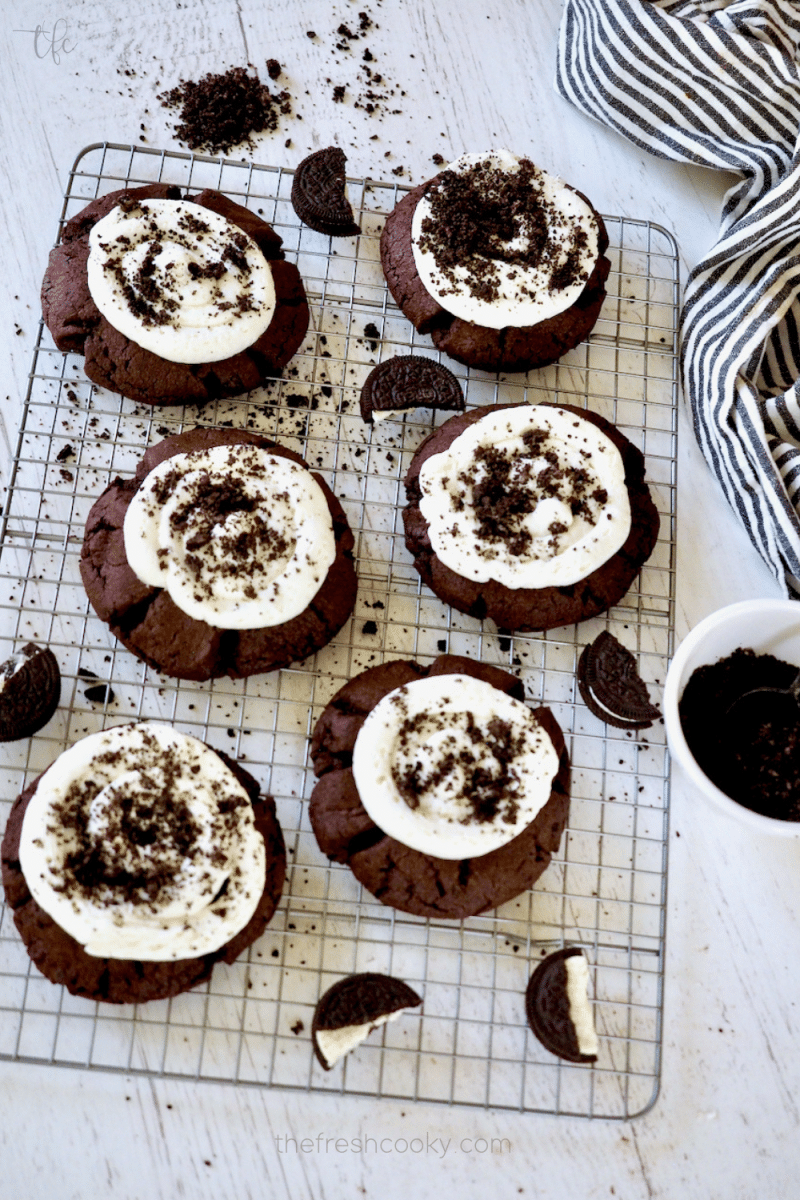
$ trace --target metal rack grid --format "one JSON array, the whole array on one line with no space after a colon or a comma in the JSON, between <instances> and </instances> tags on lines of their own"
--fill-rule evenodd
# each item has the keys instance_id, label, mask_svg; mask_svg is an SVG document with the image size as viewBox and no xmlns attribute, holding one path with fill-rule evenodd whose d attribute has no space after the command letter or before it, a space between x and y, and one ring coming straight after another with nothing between
<instances>
[{"instance_id":1,"label":"metal rack grid","mask_svg":"<svg viewBox=\"0 0 800 1200\"><path fill-rule=\"evenodd\" d=\"M356 239L330 239L300 225L289 203L292 172L254 164L106 143L84 149L72 170L61 217L67 219L98 193L155 180L222 190L273 223L305 280L313 314L308 336L284 375L245 397L203 408L144 409L89 384L76 357L59 353L40 326L0 543L0 653L3 658L31 639L51 645L63 673L62 705L35 738L2 746L4 817L15 794L73 740L111 724L146 718L164 719L239 758L275 798L290 856L284 898L267 932L236 965L216 967L210 984L170 1001L120 1008L72 998L33 970L6 908L0 920L0 1057L11 1060L548 1113L625 1118L644 1111L655 1101L660 1073L668 815L668 758L661 724L637 736L606 727L588 712L576 691L575 670L581 648L606 627L637 655L640 672L658 697L673 644L677 402L676 326L678 287L676 246L668 233L646 221L607 217L612 265L608 297L592 337L555 365L525 376L498 377L449 363L464 387L468 405L553 398L601 411L642 448L662 527L657 549L622 602L603 617L543 634L511 636L448 609L420 584L402 539L402 477L414 450L434 423L420 412L370 427L358 415L359 386L375 362L398 353L437 354L400 314L388 296L380 269L378 238L385 216L408 188L369 180L348 181L363 233ZM549 704L564 729L573 766L571 815L560 851L533 891L489 914L458 922L420 920L385 908L358 886L348 869L324 860L311 834L306 803L313 781L306 757L308 734L329 697L360 669L397 656L427 661L443 650L473 656L520 673L530 702ZM87 604L77 569L84 522L92 502L114 476L131 474L145 445L194 423L255 428L300 451L340 495L355 535L360 590L354 615L336 639L314 658L271 675L198 684L159 677L118 645ZM559 1061L542 1048L525 1023L524 990L536 960L565 943L583 946L589 959L601 1056L592 1068ZM320 1070L310 1048L310 1024L316 998L337 978L357 970L383 971L403 978L423 995L423 1009L381 1029L330 1073ZM113 698L91 703L88 672L111 685Z\"/></svg>"}]
</instances>

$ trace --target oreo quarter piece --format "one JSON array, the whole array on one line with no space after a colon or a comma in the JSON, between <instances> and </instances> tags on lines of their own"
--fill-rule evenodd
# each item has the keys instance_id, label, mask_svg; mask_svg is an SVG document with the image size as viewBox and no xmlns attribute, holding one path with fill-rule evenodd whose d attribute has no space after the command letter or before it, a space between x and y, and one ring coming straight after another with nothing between
<instances>
[{"instance_id":1,"label":"oreo quarter piece","mask_svg":"<svg viewBox=\"0 0 800 1200\"><path fill-rule=\"evenodd\" d=\"M378 364L370 373L364 383L360 397L361 417L368 423L381 418L375 414L391 414L420 407L444 410L463 410L465 406L464 394L458 380L450 370L432 359L418 355L396 356Z\"/></svg>"},{"instance_id":2,"label":"oreo quarter piece","mask_svg":"<svg viewBox=\"0 0 800 1200\"><path fill-rule=\"evenodd\" d=\"M345 154L339 147L331 146L312 153L305 158L296 169L291 192L291 202L296 214L301 221L316 231L333 236L350 236L360 233L360 227L355 221L353 211L346 194Z\"/></svg>"},{"instance_id":3,"label":"oreo quarter piece","mask_svg":"<svg viewBox=\"0 0 800 1200\"><path fill-rule=\"evenodd\" d=\"M526 991L526 1013L529 1025L540 1042L552 1053L573 1063L594 1063L597 1058L597 1040L591 1008L587 995L588 965L582 951L576 947L566 947L549 955L538 964L529 981Z\"/></svg>"},{"instance_id":4,"label":"oreo quarter piece","mask_svg":"<svg viewBox=\"0 0 800 1200\"><path fill-rule=\"evenodd\" d=\"M58 662L49 648L29 643L0 665L0 742L8 742L29 737L40 729L50 720L59 704L61 692L61 680Z\"/></svg>"},{"instance_id":5,"label":"oreo quarter piece","mask_svg":"<svg viewBox=\"0 0 800 1200\"><path fill-rule=\"evenodd\" d=\"M324 1070L330 1070L336 1062L366 1039L371 1031L409 1009L421 1005L422 999L411 987L401 980L381 974L368 972L352 975L338 981L324 993L317 1004L312 1023L312 1044L316 1056Z\"/></svg>"},{"instance_id":6,"label":"oreo quarter piece","mask_svg":"<svg viewBox=\"0 0 800 1200\"><path fill-rule=\"evenodd\" d=\"M587 707L599 719L618 728L631 730L649 728L661 715L660 710L651 703L647 687L639 675L634 655L607 631L603 631L594 641L585 647L579 659L577 677L580 693Z\"/></svg>"}]
</instances>

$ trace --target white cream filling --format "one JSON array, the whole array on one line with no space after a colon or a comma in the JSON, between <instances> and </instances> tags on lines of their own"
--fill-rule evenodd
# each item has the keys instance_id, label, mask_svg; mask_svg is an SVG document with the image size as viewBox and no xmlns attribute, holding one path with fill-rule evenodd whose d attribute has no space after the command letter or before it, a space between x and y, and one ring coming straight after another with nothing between
<instances>
[{"instance_id":1,"label":"white cream filling","mask_svg":"<svg viewBox=\"0 0 800 1200\"><path fill-rule=\"evenodd\" d=\"M337 554L331 515L322 489L306 467L254 445L238 443L172 456L150 471L128 506L123 528L126 555L133 571L144 583L167 590L177 606L190 616L222 629L252 629L280 625L304 611L316 594Z\"/></svg>"},{"instance_id":2,"label":"white cream filling","mask_svg":"<svg viewBox=\"0 0 800 1200\"><path fill-rule=\"evenodd\" d=\"M570 955L564 959L567 978L567 994L570 1018L575 1029L580 1054L598 1056L599 1043L594 1023L592 1007L588 997L589 975L588 965L584 953Z\"/></svg>"},{"instance_id":3,"label":"white cream filling","mask_svg":"<svg viewBox=\"0 0 800 1200\"><path fill-rule=\"evenodd\" d=\"M549 736L526 705L481 680L456 674L427 677L397 688L382 699L368 715L355 741L352 766L356 788L366 811L379 828L408 847L439 858L457 860L483 855L509 842L526 828L548 801L559 760Z\"/></svg>"},{"instance_id":4,"label":"white cream filling","mask_svg":"<svg viewBox=\"0 0 800 1200\"><path fill-rule=\"evenodd\" d=\"M343 1026L337 1029L317 1029L314 1034L319 1049L329 1068L364 1041L373 1030L397 1018L409 1009L401 1008L387 1014L382 1014L370 1022L359 1024Z\"/></svg>"},{"instance_id":5,"label":"white cream filling","mask_svg":"<svg viewBox=\"0 0 800 1200\"><path fill-rule=\"evenodd\" d=\"M246 792L223 761L201 742L158 722L115 727L82 739L58 758L40 781L24 816L19 859L28 888L40 906L92 956L145 961L169 961L212 953L232 939L250 920L263 892L266 875L265 841L255 828L253 809Z\"/></svg>"},{"instance_id":6,"label":"white cream filling","mask_svg":"<svg viewBox=\"0 0 800 1200\"><path fill-rule=\"evenodd\" d=\"M271 267L258 246L245 232L215 212L186 200L144 199L127 207L118 205L92 227L87 268L89 290L98 309L114 328L138 345L171 362L190 364L222 361L248 348L267 330L275 311L276 299Z\"/></svg>"},{"instance_id":7,"label":"white cream filling","mask_svg":"<svg viewBox=\"0 0 800 1200\"><path fill-rule=\"evenodd\" d=\"M25 649L12 655L2 666L2 671L0 671L0 692L2 692L17 673L23 669L34 654L28 652L27 654Z\"/></svg>"},{"instance_id":8,"label":"white cream filling","mask_svg":"<svg viewBox=\"0 0 800 1200\"><path fill-rule=\"evenodd\" d=\"M530 228L524 220L518 221L514 239L505 242L497 239L496 257L477 253L474 262L453 267L453 279L438 264L435 249L427 246L423 222L432 218L431 202L427 193L417 204L412 221L412 250L417 271L426 289L447 311L464 320L494 329L531 326L565 311L578 299L598 258L598 224L591 207L558 177L537 168L535 180L535 200L545 205L550 219L545 251L537 265L503 260L504 253L527 250L531 243ZM521 159L506 149L465 154L441 170L462 173L478 164L486 164L484 172L487 196L491 196L494 177L499 173L518 173ZM493 264L498 294L490 299L482 298L470 284L476 266L481 269L488 263ZM578 236L584 239L586 244L578 248L573 282L555 289L551 284L552 272L565 264Z\"/></svg>"},{"instance_id":9,"label":"white cream filling","mask_svg":"<svg viewBox=\"0 0 800 1200\"><path fill-rule=\"evenodd\" d=\"M422 466L419 477L421 491L420 510L427 521L432 548L443 563L461 576L476 581L494 580L510 588L539 588L574 584L604 564L623 546L630 532L631 514L622 456L608 437L592 423L558 407L520 405L489 413L464 430L445 452L431 456ZM516 497L516 508L497 524L498 503ZM494 478L495 486L487 492L487 486Z\"/></svg>"}]
</instances>

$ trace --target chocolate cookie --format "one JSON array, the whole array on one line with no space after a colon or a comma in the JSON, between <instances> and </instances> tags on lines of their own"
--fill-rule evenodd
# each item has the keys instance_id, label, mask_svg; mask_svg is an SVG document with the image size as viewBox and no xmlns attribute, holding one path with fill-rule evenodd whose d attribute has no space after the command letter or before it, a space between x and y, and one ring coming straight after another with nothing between
<instances>
[{"instance_id":1,"label":"chocolate cookie","mask_svg":"<svg viewBox=\"0 0 800 1200\"><path fill-rule=\"evenodd\" d=\"M386 221L380 240L381 263L390 293L402 311L418 332L430 334L434 346L456 360L472 367L493 371L522 372L555 362L587 337L598 319L606 293L605 286L611 263L604 253L608 246L608 236L601 216L592 208L599 230L599 256L579 298L564 311L530 326L510 326L494 329L455 316L427 291L416 267L412 245L412 223L417 205L429 188L440 181L441 175L413 189L399 202ZM575 192L588 204L587 197Z\"/></svg>"},{"instance_id":2,"label":"chocolate cookie","mask_svg":"<svg viewBox=\"0 0 800 1200\"><path fill-rule=\"evenodd\" d=\"M221 629L189 616L176 605L167 591L142 582L129 565L125 551L123 524L128 506L150 470L175 454L240 443L256 445L304 466L300 456L256 433L231 429L197 428L168 438L147 450L132 480L115 479L93 506L88 517L80 564L82 579L92 606L126 648L156 670L173 677L202 680L223 676L238 678L278 669L305 658L328 643L347 620L355 602L357 584L353 558L354 539L341 505L320 476L313 476L323 491L333 522L337 554L312 602L302 613L279 625L244 630Z\"/></svg>"},{"instance_id":3,"label":"chocolate cookie","mask_svg":"<svg viewBox=\"0 0 800 1200\"><path fill-rule=\"evenodd\" d=\"M58 662L49 648L29 643L0 666L0 742L14 741L30 736L46 725L57 709L61 693L61 680Z\"/></svg>"},{"instance_id":4,"label":"chocolate cookie","mask_svg":"<svg viewBox=\"0 0 800 1200\"><path fill-rule=\"evenodd\" d=\"M526 991L526 1014L531 1029L542 1044L552 1053L571 1062L590 1064L598 1059L593 1045L596 1038L592 1039L592 1052L588 1053L581 1049L579 1034L573 1015L567 987L567 960L584 956L578 947L566 947L550 954L538 964L529 981Z\"/></svg>"},{"instance_id":5,"label":"chocolate cookie","mask_svg":"<svg viewBox=\"0 0 800 1200\"><path fill-rule=\"evenodd\" d=\"M409 410L418 407L427 407L440 410L463 410L465 402L461 386L451 371L433 360L420 355L402 355L388 359L378 364L367 377L360 393L360 407L362 418L369 423L373 421L373 414Z\"/></svg>"},{"instance_id":6,"label":"chocolate cookie","mask_svg":"<svg viewBox=\"0 0 800 1200\"><path fill-rule=\"evenodd\" d=\"M332 236L351 236L360 233L360 227L355 221L353 211L346 194L345 154L339 147L330 146L311 153L300 164L296 170L291 191L291 203L300 220L314 230Z\"/></svg>"},{"instance_id":7,"label":"chocolate cookie","mask_svg":"<svg viewBox=\"0 0 800 1200\"><path fill-rule=\"evenodd\" d=\"M334 983L323 995L316 1006L312 1023L312 1043L315 1054L321 1066L327 1071L343 1056L362 1042L372 1031L403 1010L419 1006L423 1001L416 992L401 980L377 973L367 972L349 976Z\"/></svg>"},{"instance_id":8,"label":"chocolate cookie","mask_svg":"<svg viewBox=\"0 0 800 1200\"><path fill-rule=\"evenodd\" d=\"M589 710L602 721L622 729L648 729L661 715L660 710L651 703L646 685L639 675L634 655L607 631L603 631L595 640L584 648L578 663L577 680L581 695Z\"/></svg>"},{"instance_id":9,"label":"chocolate cookie","mask_svg":"<svg viewBox=\"0 0 800 1200\"><path fill-rule=\"evenodd\" d=\"M321 851L331 859L349 866L360 883L386 905L421 916L460 919L498 907L530 888L545 870L558 846L568 817L570 769L563 735L548 708L535 709L535 715L550 737L560 760L550 797L533 822L507 844L484 855L465 860L445 860L416 851L387 836L369 817L356 790L351 764L356 737L368 713L389 691L428 675L465 674L484 681L521 701L525 696L521 681L503 670L459 656L442 655L426 668L412 661L393 661L365 671L340 689L320 716L313 732L310 753L318 779L311 797L309 815Z\"/></svg>"},{"instance_id":10,"label":"chocolate cookie","mask_svg":"<svg viewBox=\"0 0 800 1200\"><path fill-rule=\"evenodd\" d=\"M84 371L92 382L140 403L156 405L202 404L212 399L235 396L262 385L269 376L281 370L299 348L307 331L310 313L298 268L284 260L281 239L266 222L220 193L209 189L185 198L220 215L252 237L269 262L276 294L276 309L269 327L250 347L225 359L208 363L173 363L142 347L121 333L101 314L90 293L87 276L90 230L126 196L134 200L181 198L180 188L165 184L151 184L143 187L119 190L94 200L65 224L60 244L52 251L42 287L43 317L59 350L85 355Z\"/></svg>"},{"instance_id":11,"label":"chocolate cookie","mask_svg":"<svg viewBox=\"0 0 800 1200\"><path fill-rule=\"evenodd\" d=\"M19 850L24 814L42 776L31 783L17 798L11 810L0 850L2 878L6 901L12 910L16 927L35 966L51 982L64 985L70 993L92 1000L115 1004L138 1003L171 997L207 981L217 961L231 963L262 934L280 901L286 871L286 858L283 838L272 797L259 797L259 785L252 776L222 752L217 752L248 793L254 808L256 828L265 841L267 865L266 881L260 902L248 924L225 945L215 952L197 958L162 962L92 957L45 912L31 895L20 866Z\"/></svg>"},{"instance_id":12,"label":"chocolate cookie","mask_svg":"<svg viewBox=\"0 0 800 1200\"><path fill-rule=\"evenodd\" d=\"M435 554L430 541L428 523L419 509L421 494L419 475L423 463L433 455L445 451L465 429L488 413L515 405L494 405L455 415L425 439L413 457L405 479L408 501L404 512L405 542L423 582L445 602L477 619L491 619L504 631L532 631L545 630L587 619L607 610L624 596L656 545L660 519L644 479L644 460L641 452L610 423L596 413L568 405L551 406L570 412L599 427L622 453L631 511L631 530L623 546L609 560L578 582L567 586L513 589L493 580L485 582L470 580L448 568Z\"/></svg>"}]
</instances>

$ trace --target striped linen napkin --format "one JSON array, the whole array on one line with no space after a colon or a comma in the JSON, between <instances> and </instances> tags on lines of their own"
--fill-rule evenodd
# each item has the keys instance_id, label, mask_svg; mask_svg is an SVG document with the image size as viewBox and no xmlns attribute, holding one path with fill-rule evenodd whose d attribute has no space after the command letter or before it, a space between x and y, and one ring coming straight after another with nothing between
<instances>
[{"instance_id":1,"label":"striped linen napkin","mask_svg":"<svg viewBox=\"0 0 800 1200\"><path fill-rule=\"evenodd\" d=\"M743 177L725 197L719 241L688 277L680 323L682 379L701 449L757 549L789 593L800 597L800 169L798 122L800 118L800 4L793 0L567 0L560 30L556 88L571 103L658 157L739 172Z\"/></svg>"}]
</instances>

